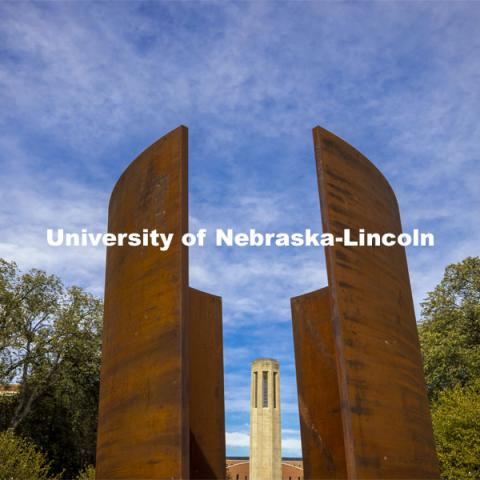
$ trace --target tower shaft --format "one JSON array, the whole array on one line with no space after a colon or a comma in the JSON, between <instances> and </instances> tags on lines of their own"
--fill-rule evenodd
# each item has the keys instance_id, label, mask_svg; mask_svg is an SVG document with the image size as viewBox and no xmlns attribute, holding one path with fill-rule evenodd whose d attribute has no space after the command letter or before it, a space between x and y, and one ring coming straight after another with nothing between
<instances>
[{"instance_id":1,"label":"tower shaft","mask_svg":"<svg viewBox=\"0 0 480 480\"><path fill-rule=\"evenodd\" d=\"M252 363L251 378L250 435L250 480L281 480L282 476L281 465L281 428L280 405L280 375L278 361L271 359L257 359Z\"/></svg>"}]
</instances>

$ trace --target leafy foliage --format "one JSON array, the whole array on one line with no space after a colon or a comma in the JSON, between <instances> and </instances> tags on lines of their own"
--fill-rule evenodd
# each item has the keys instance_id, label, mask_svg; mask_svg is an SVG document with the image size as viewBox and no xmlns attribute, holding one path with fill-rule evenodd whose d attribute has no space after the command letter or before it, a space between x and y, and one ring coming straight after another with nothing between
<instances>
[{"instance_id":1,"label":"leafy foliage","mask_svg":"<svg viewBox=\"0 0 480 480\"><path fill-rule=\"evenodd\" d=\"M99 300L77 287L65 288L59 278L38 270L32 270L22 275L15 264L0 260L0 383L8 383L14 381L21 384L20 392L9 406L11 413L7 422L10 428L31 438L47 452L56 471L64 470L67 478L73 478L80 469L94 462L98 402L102 305Z\"/></svg>"},{"instance_id":2,"label":"leafy foliage","mask_svg":"<svg viewBox=\"0 0 480 480\"><path fill-rule=\"evenodd\" d=\"M77 478L77 480L95 480L95 468L91 465L90 465L83 470L82 470Z\"/></svg>"},{"instance_id":3,"label":"leafy foliage","mask_svg":"<svg viewBox=\"0 0 480 480\"><path fill-rule=\"evenodd\" d=\"M0 432L0 478L3 480L33 479L38 480L54 480L59 478L51 475L50 470L50 466L45 456L33 443L14 434L11 430Z\"/></svg>"},{"instance_id":4,"label":"leafy foliage","mask_svg":"<svg viewBox=\"0 0 480 480\"><path fill-rule=\"evenodd\" d=\"M419 329L427 386L432 405L432 418L437 448L443 479L480 479L480 257L469 257L460 263L449 265L440 284L430 293L422 305L423 313L423 321Z\"/></svg>"},{"instance_id":5,"label":"leafy foliage","mask_svg":"<svg viewBox=\"0 0 480 480\"><path fill-rule=\"evenodd\" d=\"M438 286L428 294L426 301L422 305L422 314L423 320L419 330L424 362L425 373L429 395L432 400L443 390L459 384L464 386L480 376L480 257L468 257L461 263L449 265L446 269L444 277Z\"/></svg>"},{"instance_id":6,"label":"leafy foliage","mask_svg":"<svg viewBox=\"0 0 480 480\"><path fill-rule=\"evenodd\" d=\"M16 395L8 395L2 394L0 397L0 431L7 430L9 427L10 422L16 407L17 401Z\"/></svg>"},{"instance_id":7,"label":"leafy foliage","mask_svg":"<svg viewBox=\"0 0 480 480\"><path fill-rule=\"evenodd\" d=\"M463 387L459 385L453 388L440 393L432 406L432 418L437 449L443 479L453 480L466 479L480 479L480 380L476 380L471 386Z\"/></svg>"}]
</instances>

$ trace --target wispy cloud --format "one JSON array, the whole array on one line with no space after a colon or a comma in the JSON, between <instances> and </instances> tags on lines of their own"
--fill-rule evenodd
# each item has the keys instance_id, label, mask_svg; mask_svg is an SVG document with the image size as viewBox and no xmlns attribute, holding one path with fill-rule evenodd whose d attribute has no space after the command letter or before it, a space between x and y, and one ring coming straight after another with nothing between
<instances>
[{"instance_id":1,"label":"wispy cloud","mask_svg":"<svg viewBox=\"0 0 480 480\"><path fill-rule=\"evenodd\" d=\"M290 430L282 430L282 456L302 456L301 443L299 438L300 432L297 430ZM249 445L250 437L248 433L235 431L226 433L226 440L227 448L234 449L247 456L249 451Z\"/></svg>"}]
</instances>

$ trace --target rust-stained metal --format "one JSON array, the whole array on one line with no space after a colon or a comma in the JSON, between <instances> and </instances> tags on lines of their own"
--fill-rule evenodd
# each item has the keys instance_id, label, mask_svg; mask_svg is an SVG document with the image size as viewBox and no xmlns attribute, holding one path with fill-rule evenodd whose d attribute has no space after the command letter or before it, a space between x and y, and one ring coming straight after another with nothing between
<instances>
[{"instance_id":1,"label":"rust-stained metal","mask_svg":"<svg viewBox=\"0 0 480 480\"><path fill-rule=\"evenodd\" d=\"M191 288L189 288L189 315L188 320L189 352L190 445L190 479L224 479L226 470L225 457L225 440L223 358L222 319L222 303L220 297Z\"/></svg>"},{"instance_id":2,"label":"rust-stained metal","mask_svg":"<svg viewBox=\"0 0 480 480\"><path fill-rule=\"evenodd\" d=\"M338 243L325 249L334 337L336 350L338 380L341 404L347 468L349 478L438 478L439 474L408 271L405 249L398 245L391 247L350 247ZM342 237L345 227L356 233L362 228L367 232L400 234L402 230L398 205L394 192L380 171L364 156L344 141L318 126L313 132L322 215L323 231Z\"/></svg>"},{"instance_id":3,"label":"rust-stained metal","mask_svg":"<svg viewBox=\"0 0 480 480\"><path fill-rule=\"evenodd\" d=\"M346 470L342 424L339 398L334 344L328 294L328 288L324 288L291 299L297 382L300 420L304 475L305 479L346 479Z\"/></svg>"},{"instance_id":4,"label":"rust-stained metal","mask_svg":"<svg viewBox=\"0 0 480 480\"><path fill-rule=\"evenodd\" d=\"M181 126L158 140L133 161L119 179L112 193L109 208L109 233L142 233L144 229L175 234L170 248L164 252L155 246L114 246L107 249L104 322L96 472L96 479L190 479L190 468L196 469L196 459L191 465L190 452L190 426L196 432L208 462L217 462L222 448L215 444L211 452L202 442L215 438L208 435L209 427L219 436L220 422L209 417L210 424L201 425L196 407L190 408L197 401L203 405L211 401L215 415L223 409L223 395L198 388L197 369L193 371L194 379L188 377L192 356L212 371L214 361L222 371L221 349L216 348L214 358L201 360L199 353L204 347L198 342L211 340L204 335L198 336L199 321L210 331L221 336L219 298L188 289L188 249L181 242L182 235L188 231L187 129ZM223 372L217 374L216 385L223 391ZM189 346L189 329L195 330L197 336ZM211 326L207 317L211 313L215 315ZM190 299L198 308L188 306Z\"/></svg>"},{"instance_id":5,"label":"rust-stained metal","mask_svg":"<svg viewBox=\"0 0 480 480\"><path fill-rule=\"evenodd\" d=\"M336 362L337 384L340 400L347 479L431 479L440 477L435 448L405 251L402 246L354 247L337 242L325 248L328 279L329 304ZM313 132L323 227L323 231L344 238L344 229L350 229L353 241L358 239L358 232L401 234L402 230L398 205L393 190L379 170L364 156L344 141L322 128L316 127ZM296 365L306 379L325 374L320 368L315 372L313 364ZM313 403L301 407L309 412L315 411L319 406ZM300 351L297 355L301 363L305 361ZM299 393L307 389L299 384ZM317 459L322 456L321 450L317 450ZM303 347L296 341L296 349ZM301 315L296 312L297 322Z\"/></svg>"},{"instance_id":6,"label":"rust-stained metal","mask_svg":"<svg viewBox=\"0 0 480 480\"><path fill-rule=\"evenodd\" d=\"M185 329L188 296L188 252L181 242L181 235L188 230L187 128L179 127L153 144L131 163L119 179L112 193L109 208L109 232L120 233L141 232L145 229L174 233L173 245L165 252L154 246L114 246L107 249L104 322L96 474L98 479L152 479L189 477L189 421L186 370L188 363Z\"/></svg>"}]
</instances>

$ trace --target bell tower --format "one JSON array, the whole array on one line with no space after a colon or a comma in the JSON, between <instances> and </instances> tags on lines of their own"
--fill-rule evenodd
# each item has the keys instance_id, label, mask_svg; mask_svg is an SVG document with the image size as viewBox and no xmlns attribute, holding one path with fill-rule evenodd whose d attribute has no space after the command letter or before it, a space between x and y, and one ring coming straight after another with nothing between
<instances>
[{"instance_id":1,"label":"bell tower","mask_svg":"<svg viewBox=\"0 0 480 480\"><path fill-rule=\"evenodd\" d=\"M280 381L279 362L273 359L262 358L253 361L251 372L251 394L250 417L250 480L281 480L282 476L281 457L281 428L280 405Z\"/></svg>"}]
</instances>

